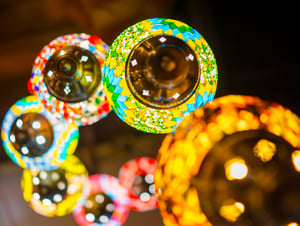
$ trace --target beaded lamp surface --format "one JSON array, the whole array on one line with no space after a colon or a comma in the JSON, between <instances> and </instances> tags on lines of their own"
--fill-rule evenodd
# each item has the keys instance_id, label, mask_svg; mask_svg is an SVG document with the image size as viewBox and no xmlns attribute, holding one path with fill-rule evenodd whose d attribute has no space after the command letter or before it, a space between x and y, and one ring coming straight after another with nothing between
<instances>
[{"instance_id":1,"label":"beaded lamp surface","mask_svg":"<svg viewBox=\"0 0 300 226\"><path fill-rule=\"evenodd\" d=\"M300 177L299 171L300 125L300 119L289 110L276 103L265 102L256 97L231 95L216 99L201 109L196 110L192 115L185 118L178 128L175 134L166 137L159 151L157 170L155 174L155 184L158 192L160 212L166 225L292 225L300 222L299 215L297 214L300 197L297 191L300 187L299 181Z\"/></svg>"},{"instance_id":2,"label":"beaded lamp surface","mask_svg":"<svg viewBox=\"0 0 300 226\"><path fill-rule=\"evenodd\" d=\"M78 224L84 226L91 226L104 225L119 226L123 224L126 220L130 211L129 202L128 190L121 186L118 179L110 175L102 174L96 174L90 176L88 181L85 185L83 191L83 196L79 200L73 211L74 217Z\"/></svg>"},{"instance_id":3,"label":"beaded lamp surface","mask_svg":"<svg viewBox=\"0 0 300 226\"><path fill-rule=\"evenodd\" d=\"M155 193L154 178L154 174L156 167L156 160L152 158L146 157L138 157L127 162L122 166L119 172L119 176L120 184L129 190L130 204L131 209L138 211L148 211L157 208L158 203L157 196Z\"/></svg>"},{"instance_id":4,"label":"beaded lamp surface","mask_svg":"<svg viewBox=\"0 0 300 226\"><path fill-rule=\"evenodd\" d=\"M4 149L13 162L23 168L42 170L51 170L57 168L61 162L65 161L68 155L72 154L76 149L78 143L79 135L78 126L73 123L63 123L55 118L52 114L44 109L42 104L38 100L36 96L30 95L18 101L9 109L4 118L2 126L1 137Z\"/></svg>"},{"instance_id":5,"label":"beaded lamp surface","mask_svg":"<svg viewBox=\"0 0 300 226\"><path fill-rule=\"evenodd\" d=\"M131 26L121 33L114 41L107 55L104 66L104 88L109 102L116 113L121 119L131 126L139 130L152 133L168 133L174 130L179 122L188 114L214 98L218 79L216 62L213 54L209 46L202 36L195 30L182 22L170 19L158 18L145 20Z\"/></svg>"},{"instance_id":6,"label":"beaded lamp surface","mask_svg":"<svg viewBox=\"0 0 300 226\"><path fill-rule=\"evenodd\" d=\"M62 163L58 169L47 171L30 170L24 169L22 177L21 184L25 201L27 201L32 209L36 212L47 217L64 216L71 213L78 200L82 193L81 193L84 185L88 179L88 173L83 163L75 156L71 155Z\"/></svg>"},{"instance_id":7,"label":"beaded lamp surface","mask_svg":"<svg viewBox=\"0 0 300 226\"><path fill-rule=\"evenodd\" d=\"M38 96L41 101L44 105L46 109L53 113L58 118L70 122L75 122L78 126L92 124L104 117L109 113L110 109L103 90L102 75L102 69L104 62L105 56L109 48L99 37L81 33L79 34L70 34L61 36L53 40L41 50L34 62L31 78L28 83L28 90Z\"/></svg>"}]
</instances>

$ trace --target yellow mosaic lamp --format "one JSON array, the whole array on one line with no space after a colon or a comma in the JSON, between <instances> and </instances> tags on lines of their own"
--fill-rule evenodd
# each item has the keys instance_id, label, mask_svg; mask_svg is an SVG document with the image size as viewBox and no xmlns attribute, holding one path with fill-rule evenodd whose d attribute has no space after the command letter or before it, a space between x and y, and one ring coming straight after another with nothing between
<instances>
[{"instance_id":1,"label":"yellow mosaic lamp","mask_svg":"<svg viewBox=\"0 0 300 226\"><path fill-rule=\"evenodd\" d=\"M24 169L21 182L21 186L23 191L23 195L25 200L34 211L44 216L50 217L67 215L71 213L78 200L81 196L83 187L88 179L88 173L83 163L74 155L70 155L60 166L59 169L44 171Z\"/></svg>"},{"instance_id":2,"label":"yellow mosaic lamp","mask_svg":"<svg viewBox=\"0 0 300 226\"><path fill-rule=\"evenodd\" d=\"M137 129L145 132L154 133L168 133L175 130L178 124L184 117L214 98L218 78L216 61L211 49L206 41L196 30L182 22L176 20L161 18L154 18L139 22L131 26L124 31L116 38L107 54L104 64L103 75L104 90L110 104L115 112L124 122Z\"/></svg>"},{"instance_id":3,"label":"yellow mosaic lamp","mask_svg":"<svg viewBox=\"0 0 300 226\"><path fill-rule=\"evenodd\" d=\"M159 151L155 179L155 184L158 194L160 211L166 226L183 225L187 226L206 225L299 225L300 221L299 213L300 199L300 119L288 109L276 103L266 102L256 97L246 96L230 95L215 99L204 107L195 111L192 115L186 117L177 129L176 133L167 135Z\"/></svg>"}]
</instances>

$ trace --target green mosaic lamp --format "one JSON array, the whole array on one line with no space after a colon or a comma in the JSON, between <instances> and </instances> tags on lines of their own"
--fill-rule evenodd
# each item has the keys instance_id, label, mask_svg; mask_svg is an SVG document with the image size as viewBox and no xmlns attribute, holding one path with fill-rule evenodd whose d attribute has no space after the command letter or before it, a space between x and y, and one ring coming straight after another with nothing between
<instances>
[{"instance_id":1,"label":"green mosaic lamp","mask_svg":"<svg viewBox=\"0 0 300 226\"><path fill-rule=\"evenodd\" d=\"M194 29L184 23L172 19L158 18L154 18L139 22L129 27L120 34L114 41L106 57L103 72L104 89L109 102L116 114L125 122L131 126L139 130L150 133L169 133L175 130L179 122L181 122L184 116L188 115L196 109L201 107L207 102L213 100L216 90L218 75L216 61L211 49L203 37Z\"/></svg>"}]
</instances>

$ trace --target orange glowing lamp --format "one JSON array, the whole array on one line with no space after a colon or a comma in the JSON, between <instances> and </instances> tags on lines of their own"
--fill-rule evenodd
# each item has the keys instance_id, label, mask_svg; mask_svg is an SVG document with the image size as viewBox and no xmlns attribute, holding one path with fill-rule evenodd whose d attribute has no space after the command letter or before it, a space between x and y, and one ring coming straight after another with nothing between
<instances>
[{"instance_id":1,"label":"orange glowing lamp","mask_svg":"<svg viewBox=\"0 0 300 226\"><path fill-rule=\"evenodd\" d=\"M300 199L300 119L289 110L278 104L267 102L255 97L231 95L215 99L202 109L198 109L190 116L186 117L177 129L176 133L168 135L163 142L157 158L157 169L155 173L155 185L158 193L159 207L165 226L183 225L187 226L204 225L298 225L300 221L299 213Z\"/></svg>"}]
</instances>

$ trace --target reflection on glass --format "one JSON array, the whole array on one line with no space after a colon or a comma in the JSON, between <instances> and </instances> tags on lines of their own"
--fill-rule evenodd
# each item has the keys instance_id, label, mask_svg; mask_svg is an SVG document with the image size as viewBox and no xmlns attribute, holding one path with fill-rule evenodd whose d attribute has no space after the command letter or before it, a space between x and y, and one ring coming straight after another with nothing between
<instances>
[{"instance_id":1,"label":"reflection on glass","mask_svg":"<svg viewBox=\"0 0 300 226\"><path fill-rule=\"evenodd\" d=\"M162 36L155 36L144 40L135 47L131 52L127 62L126 79L129 86L136 98L146 105L155 108L170 108L179 105L189 98L194 92L197 85L200 79L198 64L195 53L190 48L187 44L178 38L170 36L164 35Z\"/></svg>"}]
</instances>

